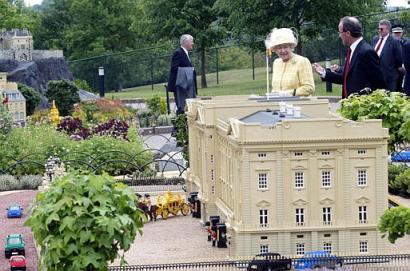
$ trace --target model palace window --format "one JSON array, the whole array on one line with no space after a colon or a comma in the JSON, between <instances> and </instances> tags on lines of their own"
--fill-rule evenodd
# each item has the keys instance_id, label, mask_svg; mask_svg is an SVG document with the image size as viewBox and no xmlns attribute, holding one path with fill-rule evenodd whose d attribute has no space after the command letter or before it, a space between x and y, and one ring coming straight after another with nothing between
<instances>
[{"instance_id":1,"label":"model palace window","mask_svg":"<svg viewBox=\"0 0 410 271\"><path fill-rule=\"evenodd\" d=\"M258 153L258 158L264 158L268 155L266 153Z\"/></svg>"},{"instance_id":2,"label":"model palace window","mask_svg":"<svg viewBox=\"0 0 410 271\"><path fill-rule=\"evenodd\" d=\"M296 172L295 173L294 177L295 184L295 188L303 188L304 186L304 172L302 171L298 171Z\"/></svg>"},{"instance_id":3,"label":"model palace window","mask_svg":"<svg viewBox=\"0 0 410 271\"><path fill-rule=\"evenodd\" d=\"M268 188L267 179L267 173L258 173L258 189L266 189Z\"/></svg>"},{"instance_id":4,"label":"model palace window","mask_svg":"<svg viewBox=\"0 0 410 271\"><path fill-rule=\"evenodd\" d=\"M268 225L268 210L266 209L260 209L259 212L259 216L260 226L263 227L267 227Z\"/></svg>"},{"instance_id":5,"label":"model palace window","mask_svg":"<svg viewBox=\"0 0 410 271\"><path fill-rule=\"evenodd\" d=\"M358 169L357 172L357 185L360 186L366 186L367 184L367 170L365 169Z\"/></svg>"},{"instance_id":6,"label":"model palace window","mask_svg":"<svg viewBox=\"0 0 410 271\"><path fill-rule=\"evenodd\" d=\"M323 156L329 156L330 155L330 151L322 151L321 154Z\"/></svg>"},{"instance_id":7,"label":"model palace window","mask_svg":"<svg viewBox=\"0 0 410 271\"><path fill-rule=\"evenodd\" d=\"M332 253L332 244L329 242L324 242L323 245L323 249L325 252Z\"/></svg>"},{"instance_id":8,"label":"model palace window","mask_svg":"<svg viewBox=\"0 0 410 271\"><path fill-rule=\"evenodd\" d=\"M261 255L263 253L268 253L269 251L269 246L267 245L260 245L260 251Z\"/></svg>"},{"instance_id":9,"label":"model palace window","mask_svg":"<svg viewBox=\"0 0 410 271\"><path fill-rule=\"evenodd\" d=\"M367 206L359 206L359 223L367 223Z\"/></svg>"},{"instance_id":10,"label":"model palace window","mask_svg":"<svg viewBox=\"0 0 410 271\"><path fill-rule=\"evenodd\" d=\"M331 207L323 207L322 212L323 210L323 224L326 225L330 225L332 222L332 220Z\"/></svg>"},{"instance_id":11,"label":"model palace window","mask_svg":"<svg viewBox=\"0 0 410 271\"><path fill-rule=\"evenodd\" d=\"M360 241L359 244L359 252L362 253L367 253L368 251L368 242L366 241Z\"/></svg>"},{"instance_id":12,"label":"model palace window","mask_svg":"<svg viewBox=\"0 0 410 271\"><path fill-rule=\"evenodd\" d=\"M299 226L303 226L304 224L304 209L302 208L296 208L296 225Z\"/></svg>"},{"instance_id":13,"label":"model palace window","mask_svg":"<svg viewBox=\"0 0 410 271\"><path fill-rule=\"evenodd\" d=\"M361 155L366 154L366 150L364 149L358 149L357 153L360 155L361 153Z\"/></svg>"},{"instance_id":14,"label":"model palace window","mask_svg":"<svg viewBox=\"0 0 410 271\"><path fill-rule=\"evenodd\" d=\"M299 255L303 255L305 252L305 244L303 243L297 243L296 246L296 254Z\"/></svg>"},{"instance_id":15,"label":"model palace window","mask_svg":"<svg viewBox=\"0 0 410 271\"><path fill-rule=\"evenodd\" d=\"M327 170L325 170L321 172L321 177L322 187L331 187L331 172Z\"/></svg>"},{"instance_id":16,"label":"model palace window","mask_svg":"<svg viewBox=\"0 0 410 271\"><path fill-rule=\"evenodd\" d=\"M303 152L294 152L294 156L300 156L298 157L303 156Z\"/></svg>"}]
</instances>

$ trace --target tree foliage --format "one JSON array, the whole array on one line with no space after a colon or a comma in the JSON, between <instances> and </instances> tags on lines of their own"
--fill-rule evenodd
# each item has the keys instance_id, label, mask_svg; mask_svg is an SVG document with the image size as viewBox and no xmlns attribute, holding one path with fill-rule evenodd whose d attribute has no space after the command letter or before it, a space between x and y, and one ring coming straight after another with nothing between
<instances>
[{"instance_id":1,"label":"tree foliage","mask_svg":"<svg viewBox=\"0 0 410 271\"><path fill-rule=\"evenodd\" d=\"M37 15L29 9L24 6L24 0L0 0L0 29L24 28L28 28L30 30L34 29L37 25L38 19Z\"/></svg>"},{"instance_id":2,"label":"tree foliage","mask_svg":"<svg viewBox=\"0 0 410 271\"><path fill-rule=\"evenodd\" d=\"M19 91L20 91L26 100L26 107L27 115L32 115L34 112L35 108L39 105L40 101L41 101L40 96L37 91L36 92L33 88L29 87L26 85L19 83L18 86Z\"/></svg>"},{"instance_id":3,"label":"tree foliage","mask_svg":"<svg viewBox=\"0 0 410 271\"><path fill-rule=\"evenodd\" d=\"M201 87L207 87L205 73L206 75L206 64L205 53L207 49L221 42L226 33L224 28L219 24L220 16L218 10L214 7L216 0L174 0L176 1L160 0L155 1L147 0L142 0L142 7L139 11L143 19L135 26L140 29L143 27L145 35L149 34L152 38L157 40L166 39L177 39L183 34L191 34L194 38L195 47L200 52L201 66Z\"/></svg>"},{"instance_id":4,"label":"tree foliage","mask_svg":"<svg viewBox=\"0 0 410 271\"><path fill-rule=\"evenodd\" d=\"M54 80L48 82L46 96L50 101L55 100L56 105L59 111L61 116L67 116L72 112L74 104L80 102L79 91L78 87L72 82L67 80Z\"/></svg>"},{"instance_id":5,"label":"tree foliage","mask_svg":"<svg viewBox=\"0 0 410 271\"><path fill-rule=\"evenodd\" d=\"M31 227L35 238L40 248L40 266L50 271L70 270L74 271L81 270L108 270L108 261L112 261L119 255L120 250L127 251L135 239L137 232L141 233L143 225L144 216L136 205L136 197L133 191L122 183L115 183L113 179L107 175L85 175L73 171L62 178L54 181L48 190L41 193L37 196L30 216L24 225ZM124 255L120 258L124 261Z\"/></svg>"},{"instance_id":6,"label":"tree foliage","mask_svg":"<svg viewBox=\"0 0 410 271\"><path fill-rule=\"evenodd\" d=\"M384 233L384 237L387 232L388 239L391 243L395 243L396 240L410 234L410 208L402 207L395 207L385 211L379 223L378 227L381 233Z\"/></svg>"},{"instance_id":7,"label":"tree foliage","mask_svg":"<svg viewBox=\"0 0 410 271\"><path fill-rule=\"evenodd\" d=\"M131 29L134 19L137 1L129 0L119 0L115 1L105 0L98 1L86 0L55 0L46 6L42 14L39 32L39 40L36 46L47 48L58 48L63 49L66 55L71 59L79 58L97 55L108 52L120 52L137 46L135 33Z\"/></svg>"},{"instance_id":8,"label":"tree foliage","mask_svg":"<svg viewBox=\"0 0 410 271\"><path fill-rule=\"evenodd\" d=\"M272 28L289 27L294 27L300 34L304 25L304 35L313 36L317 36L324 28L334 28L336 33L338 23L341 17L348 15L358 16L362 14L366 14L372 11L381 9L383 1L379 0L367 0L363 1L349 0L332 1L322 0L273 0L217 0L217 7L227 15L224 23L228 25L232 31L236 36L249 41L249 43L255 42L255 38L259 36L266 37ZM263 42L258 45L263 46Z\"/></svg>"}]
</instances>

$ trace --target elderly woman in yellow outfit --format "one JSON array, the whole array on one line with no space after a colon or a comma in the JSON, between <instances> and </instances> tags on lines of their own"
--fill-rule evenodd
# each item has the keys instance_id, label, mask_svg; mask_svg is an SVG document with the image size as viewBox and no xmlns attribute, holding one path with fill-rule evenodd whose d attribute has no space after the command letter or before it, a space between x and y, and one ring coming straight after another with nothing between
<instances>
[{"instance_id":1,"label":"elderly woman in yellow outfit","mask_svg":"<svg viewBox=\"0 0 410 271\"><path fill-rule=\"evenodd\" d=\"M297 38L291 29L287 28L282 28L278 29L273 29L265 42L268 48L273 50L279 57L274 62L272 72L273 72L272 79L272 92L279 92L279 96L309 96L313 94L315 88L311 63L307 58L296 54L293 51L297 44Z\"/></svg>"}]
</instances>

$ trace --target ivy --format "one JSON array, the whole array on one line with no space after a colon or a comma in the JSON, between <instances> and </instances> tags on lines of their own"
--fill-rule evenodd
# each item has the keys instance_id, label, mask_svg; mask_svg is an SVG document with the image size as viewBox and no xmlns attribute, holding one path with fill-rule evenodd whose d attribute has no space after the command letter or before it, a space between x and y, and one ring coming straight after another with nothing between
<instances>
[{"instance_id":1,"label":"ivy","mask_svg":"<svg viewBox=\"0 0 410 271\"><path fill-rule=\"evenodd\" d=\"M55 180L47 191L38 194L32 208L32 212L25 224L31 228L35 239L40 248L40 267L50 271L64 270L68 271L87 270L108 270L108 261L112 262L121 255L121 262L125 262L123 253L130 248L135 238L137 233L141 234L145 217L136 204L136 197L133 191L122 183L116 183L108 174L98 175L86 175L73 171L60 179ZM122 255L118 254L122 251Z\"/></svg>"}]
</instances>

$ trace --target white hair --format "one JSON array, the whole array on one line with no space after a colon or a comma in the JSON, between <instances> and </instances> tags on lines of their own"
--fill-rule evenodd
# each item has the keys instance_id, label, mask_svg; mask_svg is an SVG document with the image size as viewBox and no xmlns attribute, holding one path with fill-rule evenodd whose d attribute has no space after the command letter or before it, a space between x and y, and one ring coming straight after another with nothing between
<instances>
[{"instance_id":1,"label":"white hair","mask_svg":"<svg viewBox=\"0 0 410 271\"><path fill-rule=\"evenodd\" d=\"M183 34L180 39L180 45L182 45L186 42L185 41L191 40L189 41L193 41L193 37L191 35L187 34Z\"/></svg>"}]
</instances>

